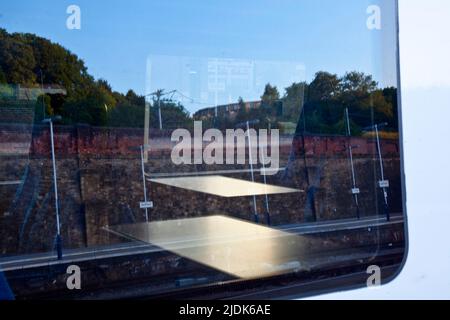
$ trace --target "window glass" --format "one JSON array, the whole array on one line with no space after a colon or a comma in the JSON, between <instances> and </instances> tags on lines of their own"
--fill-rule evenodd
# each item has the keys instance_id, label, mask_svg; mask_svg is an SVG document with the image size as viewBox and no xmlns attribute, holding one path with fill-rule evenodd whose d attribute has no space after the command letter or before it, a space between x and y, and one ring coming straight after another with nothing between
<instances>
[{"instance_id":1,"label":"window glass","mask_svg":"<svg viewBox=\"0 0 450 320\"><path fill-rule=\"evenodd\" d=\"M3 3L0 13L0 271L0 289L17 298L51 298L194 297L213 298L236 297L276 297L312 294L305 284L317 280L330 280L319 290L335 290L345 288L332 282L337 276L346 276L345 286L375 285L389 281L402 267L406 244L397 50L397 1L384 0L337 2L333 0L163 1L33 1L20 0Z\"/></svg>"}]
</instances>

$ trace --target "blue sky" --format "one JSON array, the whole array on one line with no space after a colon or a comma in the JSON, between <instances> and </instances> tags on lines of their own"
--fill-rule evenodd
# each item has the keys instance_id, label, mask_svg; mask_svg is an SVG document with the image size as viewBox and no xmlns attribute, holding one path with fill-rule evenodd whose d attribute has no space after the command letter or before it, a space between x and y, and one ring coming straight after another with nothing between
<instances>
[{"instance_id":1,"label":"blue sky","mask_svg":"<svg viewBox=\"0 0 450 320\"><path fill-rule=\"evenodd\" d=\"M392 39L386 40L386 32L370 31L366 28L367 6L374 3L394 3L388 0L371 1L363 0L240 0L113 0L109 1L63 0L16 0L1 2L0 7L0 26L11 32L32 32L61 44L84 60L90 73L96 77L108 80L114 89L123 92L130 88L142 94L145 90L147 58L152 55L161 55L199 57L213 57L278 61L295 61L304 64L306 81L311 79L316 71L325 70L341 75L347 71L356 70L370 73L385 86L396 82L394 78L378 61L384 54L386 59L392 56ZM81 8L81 30L67 30L66 25L66 8L73 3ZM383 26L392 27L392 5L383 11ZM394 67L390 61L389 70Z\"/></svg>"}]
</instances>

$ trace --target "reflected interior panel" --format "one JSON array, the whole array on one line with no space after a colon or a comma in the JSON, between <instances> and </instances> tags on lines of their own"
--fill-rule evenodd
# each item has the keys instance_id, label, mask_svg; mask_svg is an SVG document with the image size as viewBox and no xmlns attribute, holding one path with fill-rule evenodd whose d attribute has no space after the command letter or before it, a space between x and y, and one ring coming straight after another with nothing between
<instances>
[{"instance_id":1,"label":"reflected interior panel","mask_svg":"<svg viewBox=\"0 0 450 320\"><path fill-rule=\"evenodd\" d=\"M157 246L181 256L239 278L256 278L303 270L307 265L303 260L305 237L294 235L281 231L239 220L222 216L212 216L208 217L124 225L109 227L109 231L134 239Z\"/></svg>"},{"instance_id":2,"label":"reflected interior panel","mask_svg":"<svg viewBox=\"0 0 450 320\"><path fill-rule=\"evenodd\" d=\"M152 179L149 181L157 183L188 190L198 192L215 195L228 198L235 197L241 197L258 195L281 194L295 193L302 192L301 190L277 186L237 179L220 176L206 176L202 177L190 177L170 178Z\"/></svg>"}]
</instances>

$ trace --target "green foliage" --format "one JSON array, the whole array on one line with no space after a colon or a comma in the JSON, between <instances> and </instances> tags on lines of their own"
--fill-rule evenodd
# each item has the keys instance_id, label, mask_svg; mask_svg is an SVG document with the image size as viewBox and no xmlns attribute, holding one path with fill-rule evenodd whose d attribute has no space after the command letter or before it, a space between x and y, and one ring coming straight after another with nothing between
<instances>
[{"instance_id":1,"label":"green foliage","mask_svg":"<svg viewBox=\"0 0 450 320\"><path fill-rule=\"evenodd\" d=\"M313 80L309 86L308 99L312 101L329 101L334 99L338 96L341 91L341 82L337 75L326 72L317 72L314 80Z\"/></svg>"},{"instance_id":2,"label":"green foliage","mask_svg":"<svg viewBox=\"0 0 450 320\"><path fill-rule=\"evenodd\" d=\"M272 104L276 101L280 99L280 95L278 90L276 86L271 86L271 84L270 83L265 86L265 90L262 96L261 97L263 104L271 105Z\"/></svg>"},{"instance_id":3,"label":"green foliage","mask_svg":"<svg viewBox=\"0 0 450 320\"><path fill-rule=\"evenodd\" d=\"M297 123L300 117L301 111L305 102L305 95L307 94L308 84L304 82L300 83L293 83L290 87L286 88L286 92L283 101L283 117L282 117L284 121L293 122Z\"/></svg>"},{"instance_id":4,"label":"green foliage","mask_svg":"<svg viewBox=\"0 0 450 320\"><path fill-rule=\"evenodd\" d=\"M33 71L36 64L33 48L26 43L24 34L16 34L10 35L0 28L0 66L3 71L7 83L12 83L26 85L33 84L36 80L36 76Z\"/></svg>"},{"instance_id":5,"label":"green foliage","mask_svg":"<svg viewBox=\"0 0 450 320\"><path fill-rule=\"evenodd\" d=\"M258 120L259 124L253 126L257 128L280 128L286 133L292 131L290 123L297 125L297 132L306 132L310 134L347 135L347 121L345 117L345 109L349 109L350 126L352 135L363 135L363 128L371 126L375 123L388 123L387 131L398 132L397 101L397 92L395 88L378 89L378 84L373 80L372 76L357 72L349 72L342 77L326 72L318 72L311 83L294 83L285 89L285 95L280 99L277 88L267 84L261 102L262 107L247 109L242 98L237 102L240 106L237 115L233 118L222 116L215 120L215 126L220 129L232 128L238 123L243 123L249 120Z\"/></svg>"},{"instance_id":6,"label":"green foliage","mask_svg":"<svg viewBox=\"0 0 450 320\"><path fill-rule=\"evenodd\" d=\"M2 68L1 67L0 65L0 84L6 84L7 82L6 74L4 73Z\"/></svg>"},{"instance_id":7,"label":"green foliage","mask_svg":"<svg viewBox=\"0 0 450 320\"><path fill-rule=\"evenodd\" d=\"M109 108L115 106L115 102L110 93L100 86L94 86L89 89L85 96L80 98L72 98L67 100L63 108L63 117L66 123L84 123L96 126L103 126L107 125L108 116L107 115Z\"/></svg>"},{"instance_id":8,"label":"green foliage","mask_svg":"<svg viewBox=\"0 0 450 320\"><path fill-rule=\"evenodd\" d=\"M144 126L144 122L145 108L144 104L139 105L135 104L131 104L128 102L123 102L125 103L118 104L113 110L108 113L108 126L115 127L120 127L139 128Z\"/></svg>"},{"instance_id":9,"label":"green foliage","mask_svg":"<svg viewBox=\"0 0 450 320\"><path fill-rule=\"evenodd\" d=\"M341 84L342 92L343 94L348 93L355 97L363 96L368 93L372 92L377 89L377 84L370 75L365 75L364 73L356 72L350 72L345 74L345 76L340 80Z\"/></svg>"},{"instance_id":10,"label":"green foliage","mask_svg":"<svg viewBox=\"0 0 450 320\"><path fill-rule=\"evenodd\" d=\"M47 95L40 95L36 101L35 106L35 122L40 122L49 116L53 116L54 115L54 111L51 106L51 97Z\"/></svg>"},{"instance_id":11,"label":"green foliage","mask_svg":"<svg viewBox=\"0 0 450 320\"><path fill-rule=\"evenodd\" d=\"M45 115L62 115L65 124L84 123L96 126L131 127L144 127L145 99L130 89L125 95L114 91L105 79L96 80L89 74L84 62L75 55L58 44L32 34L14 33L10 34L0 27L0 98L4 100L14 96L13 85L38 88L44 83L66 89L67 94L48 94L40 96L35 103L36 121L40 121ZM292 130L293 124L299 124L297 129L315 134L346 134L346 124L343 111L348 107L352 134L357 135L362 134L362 129L375 123L387 122L390 126L385 130L393 132L398 131L398 119L397 92L396 88L379 89L372 76L359 72L348 72L343 77L327 72L322 71L317 73L311 83L294 83L288 87L282 97L277 87L267 84L261 97L261 107L247 108L243 98L239 99L239 109L235 117L221 116L207 120L204 127L214 127L222 129L233 128L238 124L250 120L259 120L258 128L281 128L287 132ZM160 102L164 129L192 126L192 118L182 105L176 102L165 99L161 89L150 107L150 127L159 128L158 106Z\"/></svg>"},{"instance_id":12,"label":"green foliage","mask_svg":"<svg viewBox=\"0 0 450 320\"><path fill-rule=\"evenodd\" d=\"M145 103L145 98L136 94L133 90L129 90L125 96L125 100L132 105L139 105L143 106Z\"/></svg>"},{"instance_id":13,"label":"green foliage","mask_svg":"<svg viewBox=\"0 0 450 320\"><path fill-rule=\"evenodd\" d=\"M382 123L387 122L389 125L387 130L392 131L398 131L397 103L396 102L397 92L396 88L378 89L378 84L373 80L372 76L357 72L352 72L346 73L341 79L336 75L325 72L318 72L315 78L308 87L305 102L303 106L303 117L300 123L306 123L305 131L309 133L318 134L346 134L344 117L346 108L348 107L351 126L351 131L353 135L361 135L363 128L373 125L375 123Z\"/></svg>"},{"instance_id":14,"label":"green foliage","mask_svg":"<svg viewBox=\"0 0 450 320\"><path fill-rule=\"evenodd\" d=\"M133 91L129 91L125 99L108 113L108 126L115 127L133 127L142 128L144 125L145 105L145 101L144 97L136 95ZM161 100L161 111L163 126L164 129L170 129L182 127L184 128L188 128L192 127L192 121L188 113L182 105L168 100ZM153 103L153 106L150 107L150 128L159 128L159 118L157 104Z\"/></svg>"},{"instance_id":15,"label":"green foliage","mask_svg":"<svg viewBox=\"0 0 450 320\"><path fill-rule=\"evenodd\" d=\"M191 118L188 112L181 104L174 102L170 100L161 100L161 111L163 126L164 129L168 129L185 128L189 129L193 127ZM150 118L150 128L159 128L158 105L154 102L151 109Z\"/></svg>"},{"instance_id":16,"label":"green foliage","mask_svg":"<svg viewBox=\"0 0 450 320\"><path fill-rule=\"evenodd\" d=\"M58 85L66 89L69 96L79 96L81 97L85 95L85 91L94 85L94 81L93 77L89 75L83 61L66 49L58 44L53 43L46 39L30 34L26 34L21 36L24 43L32 48L35 59L35 64L33 70L36 80L38 84L42 83L47 84Z\"/></svg>"},{"instance_id":17,"label":"green foliage","mask_svg":"<svg viewBox=\"0 0 450 320\"><path fill-rule=\"evenodd\" d=\"M10 99L13 97L15 92L14 88L9 85L0 83L0 101Z\"/></svg>"},{"instance_id":18,"label":"green foliage","mask_svg":"<svg viewBox=\"0 0 450 320\"><path fill-rule=\"evenodd\" d=\"M62 116L64 124L84 123L96 126L144 127L144 111L145 99L131 90L125 95L113 91L110 85L106 80L100 79L96 81L88 72L84 62L75 55L58 44L32 34L15 33L11 34L0 28L0 83L6 83L35 88L40 88L42 84L49 84L63 88L67 91L67 95L54 94L50 96L46 95L39 98L36 102L36 121L41 121L44 115L57 114ZM162 108L163 120L168 127L189 122L189 115L183 106L169 101L162 101ZM151 109L151 127L158 127L156 108Z\"/></svg>"}]
</instances>

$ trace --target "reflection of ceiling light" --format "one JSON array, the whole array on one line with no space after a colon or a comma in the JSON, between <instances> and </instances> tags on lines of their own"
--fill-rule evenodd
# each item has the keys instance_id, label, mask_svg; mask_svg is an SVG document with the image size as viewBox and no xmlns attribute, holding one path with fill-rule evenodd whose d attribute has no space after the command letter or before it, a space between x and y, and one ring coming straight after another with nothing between
<instances>
[{"instance_id":1,"label":"reflection of ceiling light","mask_svg":"<svg viewBox=\"0 0 450 320\"><path fill-rule=\"evenodd\" d=\"M197 71L190 71L189 74L193 75L197 74Z\"/></svg>"},{"instance_id":2,"label":"reflection of ceiling light","mask_svg":"<svg viewBox=\"0 0 450 320\"><path fill-rule=\"evenodd\" d=\"M152 179L149 181L153 182L196 192L205 193L227 198L263 195L270 194L282 194L303 192L300 190L276 186L236 179L220 176L205 176L203 177L188 177L168 178Z\"/></svg>"},{"instance_id":3,"label":"reflection of ceiling light","mask_svg":"<svg viewBox=\"0 0 450 320\"><path fill-rule=\"evenodd\" d=\"M109 231L127 238L150 244L236 277L243 278L251 278L264 277L292 272L297 272L305 268L304 259L304 251L305 237L295 235L263 226L223 216L211 216L199 218L133 224L108 227Z\"/></svg>"}]
</instances>

